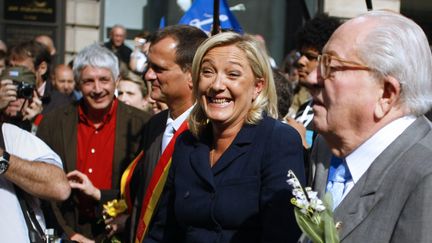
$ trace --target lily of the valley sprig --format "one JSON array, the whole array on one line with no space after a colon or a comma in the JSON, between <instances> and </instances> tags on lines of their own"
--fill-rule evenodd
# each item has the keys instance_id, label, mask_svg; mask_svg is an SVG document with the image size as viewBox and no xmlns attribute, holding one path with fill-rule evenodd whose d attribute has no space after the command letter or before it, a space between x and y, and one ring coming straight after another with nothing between
<instances>
[{"instance_id":1,"label":"lily of the valley sprig","mask_svg":"<svg viewBox=\"0 0 432 243\"><path fill-rule=\"evenodd\" d=\"M293 171L289 170L288 173L288 178L287 183L293 187L292 193L296 197L291 199L291 203L300 209L303 214L307 214L307 215L312 217L315 212L321 212L325 210L325 206L324 206L322 201L317 197L317 192L313 191L310 187L303 188L300 183L298 179L295 175Z\"/></svg>"},{"instance_id":2,"label":"lily of the valley sprig","mask_svg":"<svg viewBox=\"0 0 432 243\"><path fill-rule=\"evenodd\" d=\"M321 201L318 197L316 192L312 191L310 187L303 188L293 171L289 170L287 176L288 178L287 183L293 188L292 193L295 197L291 199L291 203L295 206L294 210L297 223L302 231L315 243L339 243L338 234L335 227L330 204L331 200L331 195L327 194L324 196L325 202Z\"/></svg>"}]
</instances>

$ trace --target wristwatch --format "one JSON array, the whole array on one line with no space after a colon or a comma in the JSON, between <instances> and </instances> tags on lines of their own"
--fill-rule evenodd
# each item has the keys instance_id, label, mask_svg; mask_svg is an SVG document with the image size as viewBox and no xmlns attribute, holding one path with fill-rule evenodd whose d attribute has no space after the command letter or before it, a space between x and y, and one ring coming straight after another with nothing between
<instances>
[{"instance_id":1,"label":"wristwatch","mask_svg":"<svg viewBox=\"0 0 432 243\"><path fill-rule=\"evenodd\" d=\"M3 151L3 155L0 158L0 175L5 173L7 170L9 166L9 161L10 157L9 153L8 153L5 151Z\"/></svg>"}]
</instances>

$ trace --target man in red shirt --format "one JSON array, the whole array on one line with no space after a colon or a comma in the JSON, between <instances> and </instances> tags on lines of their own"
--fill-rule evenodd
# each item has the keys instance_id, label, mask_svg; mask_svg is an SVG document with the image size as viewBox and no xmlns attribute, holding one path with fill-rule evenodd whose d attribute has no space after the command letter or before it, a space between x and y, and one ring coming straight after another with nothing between
<instances>
[{"instance_id":1,"label":"man in red shirt","mask_svg":"<svg viewBox=\"0 0 432 243\"><path fill-rule=\"evenodd\" d=\"M75 189L67 202L52 207L60 232L64 232L70 239L85 243L91 239L98 241L105 237L105 230L103 222L100 222L101 204L116 197L120 187L120 176L131 160L135 157L140 146L142 130L150 115L142 111L126 105L115 98L114 91L119 78L119 66L117 57L107 49L95 44L84 48L77 56L74 61L73 71L83 97L79 102L46 115L39 126L38 135L59 154L64 162L66 170L71 187Z\"/></svg>"}]
</instances>

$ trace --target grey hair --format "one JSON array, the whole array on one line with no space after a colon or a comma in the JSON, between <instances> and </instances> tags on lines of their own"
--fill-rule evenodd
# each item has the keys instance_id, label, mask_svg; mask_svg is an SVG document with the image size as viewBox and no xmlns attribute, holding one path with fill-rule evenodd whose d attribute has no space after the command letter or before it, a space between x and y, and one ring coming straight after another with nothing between
<instances>
[{"instance_id":1,"label":"grey hair","mask_svg":"<svg viewBox=\"0 0 432 243\"><path fill-rule=\"evenodd\" d=\"M106 48L99 45L95 43L86 47L78 53L74 60L73 69L75 79L79 82L81 81L81 73L83 69L87 66L98 68L105 68L110 70L114 81L118 80L119 74L119 64L118 59L115 54Z\"/></svg>"},{"instance_id":2,"label":"grey hair","mask_svg":"<svg viewBox=\"0 0 432 243\"><path fill-rule=\"evenodd\" d=\"M126 33L127 32L126 28L122 25L118 24L114 24L116 25L112 26L111 31L109 32L111 32L115 29L117 29L115 28L121 29Z\"/></svg>"},{"instance_id":3,"label":"grey hair","mask_svg":"<svg viewBox=\"0 0 432 243\"><path fill-rule=\"evenodd\" d=\"M382 77L391 76L398 80L401 86L401 105L405 108L407 108L409 113L418 116L423 114L432 108L432 59L431 50L426 36L422 29L413 21L398 13L382 10L368 12L359 16L371 20L375 20L377 25L366 37L359 45L358 52L359 58L376 71L377 75Z\"/></svg>"}]
</instances>

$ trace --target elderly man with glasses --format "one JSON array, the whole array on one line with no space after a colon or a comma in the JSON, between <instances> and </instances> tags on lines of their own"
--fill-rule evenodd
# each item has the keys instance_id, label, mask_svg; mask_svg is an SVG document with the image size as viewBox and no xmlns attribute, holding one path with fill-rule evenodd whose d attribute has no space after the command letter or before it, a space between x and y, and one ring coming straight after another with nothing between
<instances>
[{"instance_id":1,"label":"elderly man with glasses","mask_svg":"<svg viewBox=\"0 0 432 243\"><path fill-rule=\"evenodd\" d=\"M432 57L426 35L416 23L400 14L387 11L371 11L345 23L335 31L318 58L317 76L311 83L311 93L313 98L314 126L321 135L316 139L311 155L313 167L313 185L321 197L327 192L333 195L334 218L341 242L432 242L432 234L429 223L432 219L432 151L430 147L432 143L432 126L423 115L432 107Z\"/></svg>"}]
</instances>

